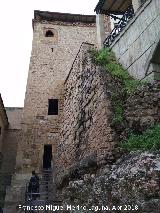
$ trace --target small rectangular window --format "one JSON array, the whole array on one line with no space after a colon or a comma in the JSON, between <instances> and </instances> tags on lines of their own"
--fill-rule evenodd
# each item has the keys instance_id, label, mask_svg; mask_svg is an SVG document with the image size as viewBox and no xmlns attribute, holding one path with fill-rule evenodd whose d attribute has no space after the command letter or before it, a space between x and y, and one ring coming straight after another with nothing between
<instances>
[{"instance_id":1,"label":"small rectangular window","mask_svg":"<svg viewBox=\"0 0 160 213\"><path fill-rule=\"evenodd\" d=\"M1 134L2 128L0 126L0 136Z\"/></svg>"},{"instance_id":2,"label":"small rectangular window","mask_svg":"<svg viewBox=\"0 0 160 213\"><path fill-rule=\"evenodd\" d=\"M49 99L48 102L48 115L58 115L58 99Z\"/></svg>"}]
</instances>

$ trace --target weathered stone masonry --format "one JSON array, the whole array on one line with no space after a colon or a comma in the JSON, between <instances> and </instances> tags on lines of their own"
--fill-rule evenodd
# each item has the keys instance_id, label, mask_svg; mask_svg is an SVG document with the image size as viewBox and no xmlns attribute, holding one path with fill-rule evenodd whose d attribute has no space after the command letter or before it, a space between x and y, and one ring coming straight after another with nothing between
<instances>
[{"instance_id":1,"label":"weathered stone masonry","mask_svg":"<svg viewBox=\"0 0 160 213\"><path fill-rule=\"evenodd\" d=\"M137 133L141 133L155 124L159 123L160 121L160 87L158 83L153 83L155 84L149 84L141 87L136 90L126 101L124 107L125 107L124 116L127 123L127 128L133 129L132 130Z\"/></svg>"},{"instance_id":2,"label":"weathered stone masonry","mask_svg":"<svg viewBox=\"0 0 160 213\"><path fill-rule=\"evenodd\" d=\"M104 164L112 153L115 143L112 130L110 126L111 122L111 108L110 99L107 93L107 82L105 81L105 77L106 73L101 69L93 64L89 52L94 46L90 44L83 43L75 60L73 64L69 74L65 82L64 93L64 102L63 117L61 129L61 140L58 146L57 151L57 164L58 177L66 175L70 170L74 170L74 168L85 167L91 167L97 165ZM79 166L76 165L79 163Z\"/></svg>"},{"instance_id":3,"label":"weathered stone masonry","mask_svg":"<svg viewBox=\"0 0 160 213\"><path fill-rule=\"evenodd\" d=\"M18 146L22 141L22 133L20 123L21 125L21 117L23 110L23 108L18 108L8 107L4 109L5 113L6 120L5 124L5 128L3 132L3 140L1 152L2 152L2 160L0 168L0 205L3 206L6 193L7 190L11 183L11 178L15 171L16 158Z\"/></svg>"},{"instance_id":4,"label":"weathered stone masonry","mask_svg":"<svg viewBox=\"0 0 160 213\"><path fill-rule=\"evenodd\" d=\"M32 168L33 168L41 172L44 147L44 144L52 144L53 159L54 161L55 152L59 139L59 127L61 114L63 106L63 84L65 79L68 74L72 64L80 46L83 41L91 41L96 44L96 37L95 16L88 16L69 14L35 11L35 16L33 22L33 27L34 31L33 36L32 54L31 59L28 78L26 93L24 106L23 123L22 127L24 132L23 146L21 147L22 157L22 168L26 173L31 172ZM58 115L48 115L48 99L58 99L58 104L59 110ZM45 35L48 30L52 31L54 37L46 37Z\"/></svg>"},{"instance_id":5,"label":"weathered stone masonry","mask_svg":"<svg viewBox=\"0 0 160 213\"><path fill-rule=\"evenodd\" d=\"M71 178L78 178L84 173L88 173L90 169L99 167L104 164L109 164L117 159L122 153L118 151L118 141L127 137L129 132L133 131L140 134L148 128L159 122L160 117L159 116L159 84L150 84L140 87L132 94L124 99L124 117L122 123L115 125L113 121L114 111L112 100L112 95L116 94L123 97L123 89L122 82L110 75L110 73L100 67L95 65L92 60L89 52L94 47L93 45L84 43L81 47L73 64L69 74L65 82L64 91L64 104L61 128L60 132L61 140L57 148L57 182L60 183Z\"/></svg>"},{"instance_id":6,"label":"weathered stone masonry","mask_svg":"<svg viewBox=\"0 0 160 213\"><path fill-rule=\"evenodd\" d=\"M35 10L33 24L33 32L32 53L30 63L23 113L22 126L23 137L22 142L18 144L18 149L17 153L15 174L13 176L11 186L7 191L6 202L12 201L12 205L14 203L23 202L24 199L26 182L30 180L31 171L35 170L40 173L43 171L43 162L44 146L49 144L52 148L52 169L54 169L55 165L56 148L59 143L60 137L59 133L63 106L63 88L64 82L68 74L73 62L82 42L91 42L96 45L96 27L95 22L96 17L91 15L91 16L71 14L37 11ZM48 115L48 103L49 99L58 99L58 115ZM53 36L47 38L46 33L51 30Z\"/></svg>"}]
</instances>

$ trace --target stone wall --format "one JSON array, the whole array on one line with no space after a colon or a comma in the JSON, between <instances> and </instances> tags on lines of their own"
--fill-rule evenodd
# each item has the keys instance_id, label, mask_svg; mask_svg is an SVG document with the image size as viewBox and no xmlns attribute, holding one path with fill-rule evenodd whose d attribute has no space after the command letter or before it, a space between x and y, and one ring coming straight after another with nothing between
<instances>
[{"instance_id":1,"label":"stone wall","mask_svg":"<svg viewBox=\"0 0 160 213\"><path fill-rule=\"evenodd\" d=\"M6 111L9 123L9 129L20 129L22 128L21 125L22 120L23 108L13 107L6 107L5 109Z\"/></svg>"},{"instance_id":2,"label":"stone wall","mask_svg":"<svg viewBox=\"0 0 160 213\"><path fill-rule=\"evenodd\" d=\"M122 82L112 76L105 70L93 64L88 51L94 47L88 44L83 44L74 62L71 70L65 82L64 93L64 104L63 117L61 129L61 142L58 147L57 166L58 175L57 182L60 183L57 193L58 197L62 202L64 208L68 205L80 206L82 212L87 212L91 209L102 212L111 209L122 212L126 210L138 212L159 212L160 206L160 195L159 191L160 187L159 181L160 173L160 154L159 150L146 152L138 151L127 153L119 153L123 156L111 162L108 158L108 154L113 154L116 148L115 127L112 122L113 115L112 110L111 95L115 92L120 94L124 92L121 87ZM122 122L122 130L125 126L128 134L132 129L134 133L141 134L150 127L160 122L160 87L159 83L149 83L139 87L134 93L124 96L124 118ZM119 134L121 134L121 127L118 123Z\"/></svg>"},{"instance_id":3,"label":"stone wall","mask_svg":"<svg viewBox=\"0 0 160 213\"><path fill-rule=\"evenodd\" d=\"M111 108L108 86L110 78L106 82L106 72L92 63L89 51L95 46L85 43L83 43L78 53L67 78L65 82L64 93L64 105L61 129L61 140L57 149L57 165L58 181L62 181L60 176L70 175L73 176L78 174L77 170L81 168L84 169L99 166L104 163L108 162L113 153L112 154L115 144L114 135L110 126L112 113Z\"/></svg>"},{"instance_id":4,"label":"stone wall","mask_svg":"<svg viewBox=\"0 0 160 213\"><path fill-rule=\"evenodd\" d=\"M131 129L136 133L141 134L141 133L155 124L160 123L160 87L158 83L154 83L156 84L151 84L145 85L139 88L128 98L127 99L124 106L125 110L124 111L124 115L126 123L126 127L127 129Z\"/></svg>"},{"instance_id":5,"label":"stone wall","mask_svg":"<svg viewBox=\"0 0 160 213\"><path fill-rule=\"evenodd\" d=\"M15 172L16 163L16 159L18 144L22 142L22 131L20 130L14 130L10 129L6 131L5 130L4 140L2 148L3 159L1 168L0 173L0 186L1 184L0 193L0 203L3 204L6 192L6 188L10 186L11 182L12 176Z\"/></svg>"},{"instance_id":6,"label":"stone wall","mask_svg":"<svg viewBox=\"0 0 160 213\"><path fill-rule=\"evenodd\" d=\"M136 78L141 79L148 78L148 80L159 79L159 74L160 70L159 63L159 59L153 59L153 54L157 46L158 46L160 30L160 13L159 15L160 1L158 0L147 0L144 4L135 14L135 16L128 24L116 39L110 47L115 52L116 56L121 64L128 70L130 74ZM158 57L160 50L160 48L158 48L157 55Z\"/></svg>"},{"instance_id":7,"label":"stone wall","mask_svg":"<svg viewBox=\"0 0 160 213\"><path fill-rule=\"evenodd\" d=\"M8 120L5 108L4 107L3 101L0 93L0 167L1 169L2 154L1 152L2 148L3 141L4 137L5 129L7 129L9 124L8 125Z\"/></svg>"},{"instance_id":8,"label":"stone wall","mask_svg":"<svg viewBox=\"0 0 160 213\"><path fill-rule=\"evenodd\" d=\"M22 140L21 121L23 108L14 108L8 107L5 109L9 124L7 129L5 129L4 134L2 146L2 157L3 155L0 171L0 206L3 206L5 198L6 192L7 186L8 188L11 184L12 177L15 172L16 162L17 150L20 143L21 145Z\"/></svg>"},{"instance_id":9,"label":"stone wall","mask_svg":"<svg viewBox=\"0 0 160 213\"><path fill-rule=\"evenodd\" d=\"M4 135L4 129L5 129L3 120L2 119L0 115L0 156L1 154L2 147ZM0 163L1 161L1 155L0 157Z\"/></svg>"}]
</instances>

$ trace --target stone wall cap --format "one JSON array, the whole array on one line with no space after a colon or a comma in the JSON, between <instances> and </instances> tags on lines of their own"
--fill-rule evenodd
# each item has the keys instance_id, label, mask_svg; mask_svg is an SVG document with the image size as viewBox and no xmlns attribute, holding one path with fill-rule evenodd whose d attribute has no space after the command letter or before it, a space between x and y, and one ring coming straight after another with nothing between
<instances>
[{"instance_id":1,"label":"stone wall cap","mask_svg":"<svg viewBox=\"0 0 160 213\"><path fill-rule=\"evenodd\" d=\"M9 111L19 110L23 110L23 107L5 107L6 110Z\"/></svg>"},{"instance_id":2,"label":"stone wall cap","mask_svg":"<svg viewBox=\"0 0 160 213\"><path fill-rule=\"evenodd\" d=\"M94 15L85 15L77 14L63 13L55 12L43 11L35 10L34 13L34 18L33 22L49 21L53 21L68 22L73 23L77 22L88 23L96 23L96 16Z\"/></svg>"}]
</instances>

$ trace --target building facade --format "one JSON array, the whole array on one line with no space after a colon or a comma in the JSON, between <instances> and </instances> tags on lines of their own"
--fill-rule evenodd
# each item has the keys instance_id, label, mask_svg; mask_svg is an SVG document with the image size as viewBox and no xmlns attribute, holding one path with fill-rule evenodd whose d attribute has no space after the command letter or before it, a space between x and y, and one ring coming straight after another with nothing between
<instances>
[{"instance_id":1,"label":"building facade","mask_svg":"<svg viewBox=\"0 0 160 213\"><path fill-rule=\"evenodd\" d=\"M117 24L109 35L104 37L103 33L97 34L100 35L98 39L99 44L99 48L106 47L110 48L115 54L120 63L124 66L132 76L138 79L143 80L152 81L160 79L160 69L159 62L160 50L159 46L160 36L160 19L159 10L160 4L159 0L132 0L110 1L100 0L95 9L97 13L98 21L103 14L107 14L112 17L119 20ZM99 32L103 32L102 28L104 24L102 22L97 22L97 30L99 27ZM122 18L116 17L121 14Z\"/></svg>"},{"instance_id":2,"label":"building facade","mask_svg":"<svg viewBox=\"0 0 160 213\"><path fill-rule=\"evenodd\" d=\"M112 83L117 84L102 70L93 65L92 61L88 53L94 46L101 48L103 43L114 51L118 59L131 74L137 78L141 79L145 76L142 69L144 64L137 62L141 57L149 57L147 50L144 48L148 40L143 43L143 38L147 38L147 32L144 28L145 35L140 31L142 27L138 27L137 33L130 33L136 28L138 20L143 21L152 6L157 15L158 0L150 1L104 1L99 1L96 9L98 16L94 16L38 11L34 11L33 28L33 41L24 105L24 109L7 109L7 113L10 119L10 125L8 133L8 141L15 141L16 147L13 154L17 162L13 164L10 173L12 177L11 184L6 188L5 206L12 206L24 202L26 184L29 180L33 169L39 174L40 178L43 171L49 169L54 176L60 177L60 181L66 177L70 171L71 176L78 175L74 167L75 166L81 169L87 169L93 166L98 167L106 163L114 160L114 153L116 142L116 137L113 129L111 120L112 114L112 108L110 100L110 95L113 87ZM116 27L110 34L111 29L109 16L124 15L126 22L122 19ZM155 64L159 64L159 42L150 39L156 46L149 61ZM153 21L159 21L158 14ZM4 130L3 122L0 120L0 124ZM136 43L142 41L136 49ZM133 63L137 73L135 74L133 68ZM22 114L22 120L17 116ZM146 27L150 26L146 20ZM137 51L141 53L139 59ZM150 70L150 63L148 63L148 70ZM135 53L137 58L133 58ZM153 73L152 69L149 74Z\"/></svg>"},{"instance_id":3,"label":"building facade","mask_svg":"<svg viewBox=\"0 0 160 213\"><path fill-rule=\"evenodd\" d=\"M55 170L56 166L57 147L60 142L60 125L63 117L64 97L64 83L82 43L82 42L91 43L96 46L97 42L96 35L96 16L92 15L82 15L37 11L34 12L33 27L33 35L32 50L27 83L21 127L22 129L22 142L18 144L16 162L15 173L12 178L11 187L8 187L5 202L6 200L6 206L10 206L10 201L12 201L11 207L18 202L23 202L25 193L25 187L30 178L32 170L34 170L40 174L46 169ZM110 31L110 22L106 26L106 30Z\"/></svg>"}]
</instances>

